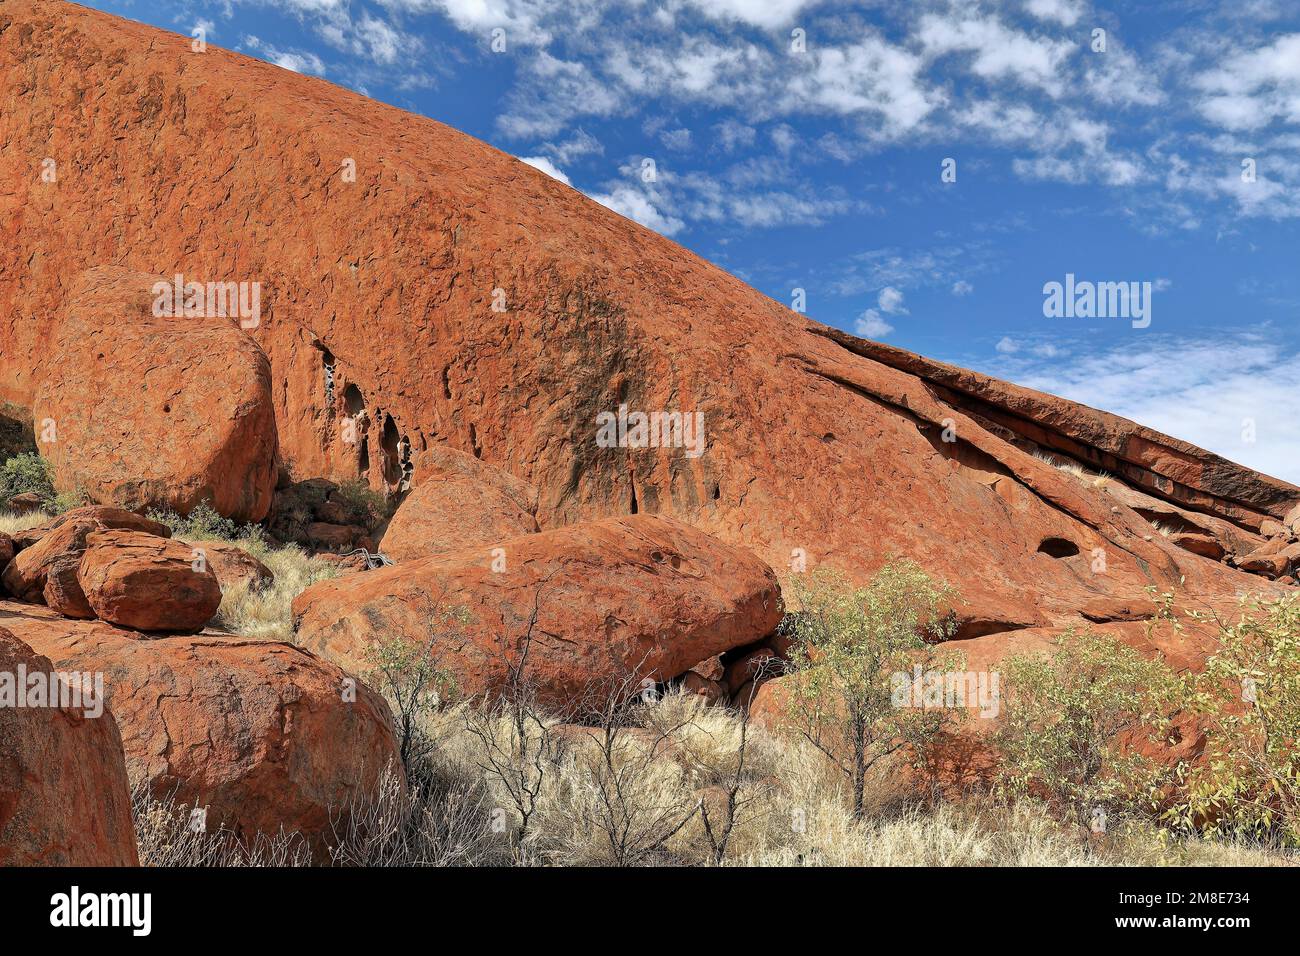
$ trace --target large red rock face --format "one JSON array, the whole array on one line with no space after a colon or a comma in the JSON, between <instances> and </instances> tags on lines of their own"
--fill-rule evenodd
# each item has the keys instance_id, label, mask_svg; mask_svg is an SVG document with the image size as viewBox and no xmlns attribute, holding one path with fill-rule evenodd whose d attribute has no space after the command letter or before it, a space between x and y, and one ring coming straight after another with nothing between
<instances>
[{"instance_id":1,"label":"large red rock face","mask_svg":"<svg viewBox=\"0 0 1300 956\"><path fill-rule=\"evenodd\" d=\"M129 789L121 736L112 712L107 707L97 717L87 713L87 708L15 707L12 701L0 706L0 866L135 866L138 860ZM0 626L0 675L54 673L56 667L8 630Z\"/></svg>"},{"instance_id":2,"label":"large red rock face","mask_svg":"<svg viewBox=\"0 0 1300 956\"><path fill-rule=\"evenodd\" d=\"M252 522L266 516L274 492L276 439L269 363L257 345L232 319L155 315L153 285L162 278L107 266L86 271L71 289L46 372L35 395L34 414L44 434L38 446L52 466L56 486L62 491L83 491L97 501L127 508L164 507L186 513L205 500L223 515Z\"/></svg>"},{"instance_id":3,"label":"large red rock face","mask_svg":"<svg viewBox=\"0 0 1300 956\"><path fill-rule=\"evenodd\" d=\"M1123 420L832 331L791 312L661 236L640 228L517 160L433 121L401 112L325 83L213 48L193 54L187 39L62 3L11 0L0 7L0 81L7 92L8 141L0 157L0 181L17 184L1 196L0 397L26 406L55 370L45 346L59 331L75 275L107 261L154 274L262 283L262 320L252 334L269 358L283 463L295 478L368 476L373 485L395 487L428 447L446 442L537 487L542 528L632 512L668 514L755 551L776 568L836 564L862 580L893 554L907 556L957 584L965 598L963 636L1106 619L1106 609L1142 599L1146 587L1183 587L1189 600L1221 600L1266 583L1155 532L1149 513L1173 507L1198 534L1229 529L1248 544L1300 502L1300 490ZM704 413L703 453L598 444L598 416L624 404L632 411ZM1033 453L1046 451L1110 473L1139 496L1128 501L1056 469ZM56 160L57 182L41 181L44 158ZM226 162L194 144L217 144ZM1278 561L1251 562L1275 574Z\"/></svg>"},{"instance_id":4,"label":"large red rock face","mask_svg":"<svg viewBox=\"0 0 1300 956\"><path fill-rule=\"evenodd\" d=\"M780 622L783 610L774 573L753 555L678 522L643 515L600 521L497 542L498 550L486 546L398 564L382 570L320 582L304 591L293 603L299 643L359 674L375 664L368 652L383 641L429 642L438 664L454 673L461 692L472 695L499 689L527 647L527 672L545 703L561 708L605 694L621 682L667 681L705 659L766 637ZM458 608L466 613L465 623L443 623Z\"/></svg>"},{"instance_id":5,"label":"large red rock face","mask_svg":"<svg viewBox=\"0 0 1300 956\"><path fill-rule=\"evenodd\" d=\"M119 765L125 748L125 765L132 784L147 785L158 799L174 799L179 806L207 806L207 828L223 827L246 839L260 833L299 832L309 840L319 861L325 859L337 825L344 826L349 807L372 798L386 766L401 774L389 710L382 698L335 667L292 645L215 635L149 638L99 622L65 620L47 609L0 602L0 615L15 633L62 669L101 672L121 737L113 733ZM70 758L66 767L53 761L31 773L43 783L78 773ZM90 813L68 819L69 830L80 835L89 825ZM0 822L3 826L4 786L0 781ZM96 802L112 796L113 790L93 793ZM70 797L52 801L54 807L68 807Z\"/></svg>"}]
</instances>

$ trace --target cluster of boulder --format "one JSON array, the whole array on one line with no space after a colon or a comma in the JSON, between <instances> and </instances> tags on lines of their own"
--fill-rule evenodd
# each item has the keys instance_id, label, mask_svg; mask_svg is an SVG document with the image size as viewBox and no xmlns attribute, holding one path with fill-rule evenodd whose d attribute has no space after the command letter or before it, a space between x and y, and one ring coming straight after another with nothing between
<instances>
[{"instance_id":1,"label":"cluster of boulder","mask_svg":"<svg viewBox=\"0 0 1300 956\"><path fill-rule=\"evenodd\" d=\"M130 815L130 787L139 787L178 806L202 810L203 827L247 839L259 834L299 833L322 861L348 808L376 791L384 771L400 772L390 710L381 697L342 670L289 643L249 640L204 629L221 602L222 590L238 582L269 584L270 572L250 554L222 542L186 543L170 537L167 526L113 506L90 506L69 511L40 526L0 539L0 766L0 863L114 865L136 862L135 834ZM63 686L94 675L102 688L103 700L78 699L74 707L5 699L4 674L12 681L18 664ZM26 688L10 686L11 697Z\"/></svg>"},{"instance_id":2,"label":"cluster of boulder","mask_svg":"<svg viewBox=\"0 0 1300 956\"><path fill-rule=\"evenodd\" d=\"M168 526L111 505L76 508L11 538L0 534L0 557L9 556L0 572L0 593L28 603L43 603L68 618L101 620L127 628L149 632L194 633L206 626L220 606L222 592L216 569L235 564L229 549L214 553L210 564L204 549L172 539Z\"/></svg>"}]
</instances>

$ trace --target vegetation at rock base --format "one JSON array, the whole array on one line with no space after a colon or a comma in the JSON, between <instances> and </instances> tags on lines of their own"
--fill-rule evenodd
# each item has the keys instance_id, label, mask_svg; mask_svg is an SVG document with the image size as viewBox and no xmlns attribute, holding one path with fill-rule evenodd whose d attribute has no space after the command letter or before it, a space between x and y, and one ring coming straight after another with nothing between
<instances>
[{"instance_id":1,"label":"vegetation at rock base","mask_svg":"<svg viewBox=\"0 0 1300 956\"><path fill-rule=\"evenodd\" d=\"M916 757L957 719L958 710L898 705L894 698L893 675L910 673L918 665L925 671L958 669L958 656L952 652L936 655L933 645L952 636L954 625L948 610L955 596L950 586L934 581L914 562L894 562L883 567L864 588L853 588L839 571L820 570L794 580L794 596L802 611L789 616L784 628L792 643L789 716L798 733L840 769L851 785L855 814L863 813L865 777L879 761L902 751Z\"/></svg>"},{"instance_id":2,"label":"vegetation at rock base","mask_svg":"<svg viewBox=\"0 0 1300 956\"><path fill-rule=\"evenodd\" d=\"M1200 673L1183 675L1181 688L1184 705L1197 715L1206 737L1206 758L1197 765L1179 768L1179 796L1162 818L1172 826L1213 836L1268 842L1300 849L1300 602L1292 595L1270 603L1244 598L1235 619L1226 620L1201 610L1188 611L1187 618L1215 625L1220 645ZM1182 624L1173 608L1173 596L1166 594L1161 597L1161 617L1181 630Z\"/></svg>"},{"instance_id":3,"label":"vegetation at rock base","mask_svg":"<svg viewBox=\"0 0 1300 956\"><path fill-rule=\"evenodd\" d=\"M333 493L330 499L340 503L343 507L350 523L371 530L390 515L390 504L384 495L372 488L361 478L343 481Z\"/></svg>"},{"instance_id":4,"label":"vegetation at rock base","mask_svg":"<svg viewBox=\"0 0 1300 956\"><path fill-rule=\"evenodd\" d=\"M150 508L146 512L146 517L166 525L175 537L187 540L221 540L237 544L259 557L268 547L265 531L258 524L241 524L223 516L207 501L202 501L183 516L171 509Z\"/></svg>"},{"instance_id":5,"label":"vegetation at rock base","mask_svg":"<svg viewBox=\"0 0 1300 956\"><path fill-rule=\"evenodd\" d=\"M24 494L35 494L39 500L42 510L54 515L85 503L85 495L73 492L60 493L56 491L48 462L36 451L23 451L0 463L0 504L6 503L13 497Z\"/></svg>"},{"instance_id":6,"label":"vegetation at rock base","mask_svg":"<svg viewBox=\"0 0 1300 956\"><path fill-rule=\"evenodd\" d=\"M1106 821L1150 801L1169 772L1169 767L1140 748L1143 743L1159 743L1168 730L1170 713L1177 705L1177 679L1161 659L1149 659L1116 640L1086 631L1068 631L1060 637L1053 653L1014 656L1004 664L1008 691L997 747L1000 756L1001 786L1015 795L1036 795L1063 821L1072 822L1086 832L1106 827Z\"/></svg>"}]
</instances>

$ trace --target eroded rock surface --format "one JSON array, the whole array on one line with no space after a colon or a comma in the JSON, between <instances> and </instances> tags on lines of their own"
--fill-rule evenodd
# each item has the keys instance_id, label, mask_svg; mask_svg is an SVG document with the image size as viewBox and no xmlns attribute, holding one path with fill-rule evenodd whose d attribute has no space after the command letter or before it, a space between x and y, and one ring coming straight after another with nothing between
<instances>
[{"instance_id":1,"label":"eroded rock surface","mask_svg":"<svg viewBox=\"0 0 1300 956\"><path fill-rule=\"evenodd\" d=\"M133 866L138 864L129 788L121 735L110 708L96 715L93 707L18 706L12 699L0 701L0 866ZM0 682L9 681L8 694L14 693L18 675L54 675L56 667L5 627L0 627ZM0 619L8 623L11 615L5 614ZM7 693L0 685L0 698Z\"/></svg>"},{"instance_id":2,"label":"eroded rock surface","mask_svg":"<svg viewBox=\"0 0 1300 956\"><path fill-rule=\"evenodd\" d=\"M629 678L661 683L724 651L760 640L778 625L783 609L772 569L751 554L674 520L636 516L589 523L502 541L500 570L493 569L496 558L481 547L403 563L382 570L316 583L293 602L299 643L357 673L372 665L367 652L383 641L430 642L439 665L453 671L462 693L473 695L498 689L525 646L529 647L527 671L546 703L563 709ZM465 609L468 619L463 625L444 620L455 609Z\"/></svg>"}]
</instances>

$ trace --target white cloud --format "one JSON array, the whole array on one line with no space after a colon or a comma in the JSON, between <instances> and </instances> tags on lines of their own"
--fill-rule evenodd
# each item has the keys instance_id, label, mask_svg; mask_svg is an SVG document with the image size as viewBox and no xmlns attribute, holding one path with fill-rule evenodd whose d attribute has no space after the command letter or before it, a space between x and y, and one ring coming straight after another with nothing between
<instances>
[{"instance_id":1,"label":"white cloud","mask_svg":"<svg viewBox=\"0 0 1300 956\"><path fill-rule=\"evenodd\" d=\"M550 153L559 164L566 165L590 155L603 155L605 146L595 137L580 128L562 142L544 144L543 149Z\"/></svg>"},{"instance_id":2,"label":"white cloud","mask_svg":"<svg viewBox=\"0 0 1300 956\"><path fill-rule=\"evenodd\" d=\"M686 0L693 6L710 17L720 20L737 20L752 26L770 29L791 23L794 17L804 9L815 5L820 0Z\"/></svg>"},{"instance_id":3,"label":"white cloud","mask_svg":"<svg viewBox=\"0 0 1300 956\"><path fill-rule=\"evenodd\" d=\"M685 128L663 131L659 134L661 140L668 149L676 151L683 151L689 149L692 144L692 135L690 130Z\"/></svg>"},{"instance_id":4,"label":"white cloud","mask_svg":"<svg viewBox=\"0 0 1300 956\"><path fill-rule=\"evenodd\" d=\"M973 293L974 287L971 283L965 280L959 280L951 286L951 294L960 297L967 296Z\"/></svg>"},{"instance_id":5,"label":"white cloud","mask_svg":"<svg viewBox=\"0 0 1300 956\"><path fill-rule=\"evenodd\" d=\"M1019 344L1009 337L1004 337L994 346L997 352L1003 354L1016 354L1020 349Z\"/></svg>"},{"instance_id":6,"label":"white cloud","mask_svg":"<svg viewBox=\"0 0 1300 956\"><path fill-rule=\"evenodd\" d=\"M593 200L618 213L666 236L672 236L684 227L684 223L681 219L662 213L650 196L635 187L627 185L618 185L611 192L602 194L589 194Z\"/></svg>"},{"instance_id":7,"label":"white cloud","mask_svg":"<svg viewBox=\"0 0 1300 956\"><path fill-rule=\"evenodd\" d=\"M1054 96L1064 92L1062 72L1065 62L1076 46L1073 42L1035 37L1007 26L995 17L964 16L952 19L937 14L928 14L921 19L918 37L928 56L937 57L955 53L972 53L971 72L984 79L1011 79L1040 88Z\"/></svg>"},{"instance_id":8,"label":"white cloud","mask_svg":"<svg viewBox=\"0 0 1300 956\"><path fill-rule=\"evenodd\" d=\"M526 60L521 69L525 79L511 94L509 111L497 119L497 125L510 136L522 139L556 136L575 116L584 115L607 117L622 109L623 102L618 93L594 74L585 63L557 58L544 50Z\"/></svg>"},{"instance_id":9,"label":"white cloud","mask_svg":"<svg viewBox=\"0 0 1300 956\"><path fill-rule=\"evenodd\" d=\"M1195 77L1193 83L1205 94L1198 106L1203 115L1213 123L1231 130L1251 130L1261 128L1276 119L1289 123L1300 123L1300 32L1279 36L1268 44L1253 50L1237 51L1224 58L1216 67Z\"/></svg>"},{"instance_id":10,"label":"white cloud","mask_svg":"<svg viewBox=\"0 0 1300 956\"><path fill-rule=\"evenodd\" d=\"M900 290L891 286L887 286L880 290L878 297L878 305L881 311L887 314L909 314L903 303L904 295Z\"/></svg>"},{"instance_id":11,"label":"white cloud","mask_svg":"<svg viewBox=\"0 0 1300 956\"><path fill-rule=\"evenodd\" d=\"M727 118L713 128L718 135L718 141L724 151L731 152L740 147L747 147L752 146L755 140L756 132L754 128L731 118Z\"/></svg>"},{"instance_id":12,"label":"white cloud","mask_svg":"<svg viewBox=\"0 0 1300 956\"><path fill-rule=\"evenodd\" d=\"M884 122L883 135L896 136L911 131L945 101L941 90L927 88L922 77L924 62L922 58L877 36L870 34L851 46L816 48L794 59L796 64L811 60L811 68L795 75L788 84L783 105L788 112L799 113L811 108L835 114L863 114L879 116Z\"/></svg>"},{"instance_id":13,"label":"white cloud","mask_svg":"<svg viewBox=\"0 0 1300 956\"><path fill-rule=\"evenodd\" d=\"M1028 12L1038 19L1058 23L1066 27L1074 26L1084 13L1084 4L1075 0L1027 0L1025 7Z\"/></svg>"},{"instance_id":14,"label":"white cloud","mask_svg":"<svg viewBox=\"0 0 1300 956\"><path fill-rule=\"evenodd\" d=\"M1104 53L1086 53L1088 65L1085 74L1086 85L1094 97L1104 105L1116 104L1130 106L1154 106L1163 102L1166 98L1158 76L1144 67L1133 53L1120 47L1112 40Z\"/></svg>"},{"instance_id":15,"label":"white cloud","mask_svg":"<svg viewBox=\"0 0 1300 956\"><path fill-rule=\"evenodd\" d=\"M1131 343L1074 356L1067 362L1014 358L1003 348L1004 364L988 369L991 374L1120 415L1285 480L1300 483L1300 462L1294 452L1300 445L1300 418L1291 413L1296 381L1300 376L1300 354L1275 344L1275 336L1243 335L1234 340L1220 334L1212 338L1144 335ZM1255 442L1248 441L1247 422L1254 424Z\"/></svg>"},{"instance_id":16,"label":"white cloud","mask_svg":"<svg viewBox=\"0 0 1300 956\"><path fill-rule=\"evenodd\" d=\"M536 156L534 157L519 157L520 161L535 168L566 185L571 185L568 176L546 157Z\"/></svg>"},{"instance_id":17,"label":"white cloud","mask_svg":"<svg viewBox=\"0 0 1300 956\"><path fill-rule=\"evenodd\" d=\"M861 337L876 339L884 337L893 331L893 326L883 319L875 309L866 309L858 318L855 323L855 334Z\"/></svg>"},{"instance_id":18,"label":"white cloud","mask_svg":"<svg viewBox=\"0 0 1300 956\"><path fill-rule=\"evenodd\" d=\"M264 42L255 36L245 36L244 45L260 57L282 68L298 73L324 75L326 68L320 57L310 51L296 50L282 50Z\"/></svg>"}]
</instances>

